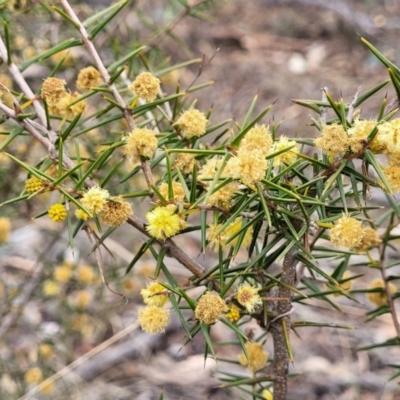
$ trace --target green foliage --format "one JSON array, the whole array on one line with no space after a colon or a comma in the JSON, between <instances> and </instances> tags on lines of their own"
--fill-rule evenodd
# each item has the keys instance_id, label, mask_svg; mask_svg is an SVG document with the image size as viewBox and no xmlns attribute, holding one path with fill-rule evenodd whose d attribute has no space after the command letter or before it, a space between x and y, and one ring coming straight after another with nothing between
<instances>
[{"instance_id":1,"label":"green foliage","mask_svg":"<svg viewBox=\"0 0 400 400\"><path fill-rule=\"evenodd\" d=\"M13 25L15 16L5 10L0 58L13 81L14 92L2 91L3 137L0 148L7 159L1 169L17 170L20 177L10 184L10 189L0 205L2 213L15 217L24 204L30 203L40 218L47 218L47 210L52 203L64 204L69 212L65 223L71 249L81 228L93 239L91 251L95 256L106 288L113 279L104 272L103 253L108 253L106 238L120 239L119 231L133 232L136 254L119 269L130 276L142 259L150 259L155 266L154 279L159 280L187 336L186 344L197 335L204 337L204 356L240 365L235 355L228 360L219 356L219 346L236 344L250 363L255 362L245 346L248 341L263 343L271 337L285 348L286 360L273 353L271 367L264 365L248 374L220 373L223 388L235 388L258 399L279 373L278 364L292 361L296 352L290 342L290 332L302 327L353 328L342 323L289 319L297 302L310 307L315 299L340 312L339 295L352 302L360 302L357 293L365 293L377 308L366 313L366 322L385 314L391 314L397 335L400 331L393 300L400 294L389 286L399 278L387 275L387 269L396 265L392 259L397 252L395 230L400 208L393 194L400 192L400 120L393 119L398 107L388 110L386 99L379 98L379 90L391 83L400 97L400 70L366 40L361 39L389 71L389 78L347 104L326 92L324 100L300 99L293 102L316 113L313 123L319 130L320 141L305 137L287 138L279 132L280 125L262 126L274 105L267 105L256 115L257 95L241 122L219 121L207 104L197 104L193 96L210 82L184 87L176 77L180 70L200 65L199 79L205 62L198 57L173 64L155 45L157 38L166 34L182 44L172 30L175 21L186 16L205 18L212 2L204 0L191 8L184 0L169 2L176 18L159 27L126 0L116 3L81 22L63 0L62 8L42 4L49 14L33 9L44 20L57 18L64 35L27 59L23 51L14 51ZM77 86L81 86L79 75L83 68L94 65L100 78L83 93L74 94L66 90L54 100L54 92L46 93L42 79L37 78L27 84L21 72L32 66L42 66L52 77L77 76ZM213 326L195 318L203 293L208 290L217 293L231 310L214 317L226 325L230 336L226 343L216 343L212 334ZM153 32L148 42L135 37L127 46L122 46L129 33L113 40L106 28L127 10L137 13ZM201 262L175 243L176 238L196 237L197 253L207 254L210 265L203 267ZM383 285L364 288L363 273L353 273L355 268L377 268ZM358 108L370 98L376 100L376 120L367 128ZM167 257L173 257L191 273L184 283L177 279ZM153 81L134 91L131 86L143 70L151 72ZM43 187L32 193L23 188L23 180L34 176L43 182ZM252 317L264 331L258 338L242 328ZM359 347L363 350L400 345L397 336L389 340ZM385 194L384 211L368 197L371 189ZM343 143L326 135L326 129L336 125L344 132ZM75 46L85 50L91 58L89 62L73 54ZM182 116L196 109L203 112L184 123ZM18 147L16 142L35 147L34 154ZM96 48L94 37L103 39L102 51ZM117 221L104 228L114 211ZM144 99L156 85L153 101ZM276 399L281 399L278 384L274 381ZM330 120L321 118L323 109L328 109ZM238 318L229 317L232 309L237 310ZM192 288L201 288L201 294L193 295ZM97 198L90 197L93 189L98 191ZM1 182L7 180L2 171ZM334 150L339 143L343 150Z\"/></svg>"}]
</instances>

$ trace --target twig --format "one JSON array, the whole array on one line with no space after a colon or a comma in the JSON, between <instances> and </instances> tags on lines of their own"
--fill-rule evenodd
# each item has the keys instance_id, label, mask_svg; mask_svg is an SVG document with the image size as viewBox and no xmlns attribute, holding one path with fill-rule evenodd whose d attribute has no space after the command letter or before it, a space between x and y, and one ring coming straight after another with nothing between
<instances>
[{"instance_id":1,"label":"twig","mask_svg":"<svg viewBox=\"0 0 400 400\"><path fill-rule=\"evenodd\" d=\"M85 45L89 53L93 59L106 85L111 91L116 101L122 108L124 117L131 131L137 126L131 114L131 113L115 85L110 83L110 75L102 61L99 54L96 49L86 30L86 29L77 16L67 0L60 0L60 1L69 17L74 21ZM141 162L142 170L146 180L148 188L152 193L152 186L154 186L154 181L149 162L141 157Z\"/></svg>"},{"instance_id":2,"label":"twig","mask_svg":"<svg viewBox=\"0 0 400 400\"><path fill-rule=\"evenodd\" d=\"M361 85L357 90L349 107L346 119L350 123L352 122L355 105L358 98L362 90L362 89Z\"/></svg>"},{"instance_id":3,"label":"twig","mask_svg":"<svg viewBox=\"0 0 400 400\"><path fill-rule=\"evenodd\" d=\"M169 254L182 264L189 270L197 277L201 277L205 273L205 269L198 263L192 258L185 253L181 248L177 246L173 240L169 239L164 241L157 241L160 245L169 248ZM150 237L149 233L146 230L143 222L137 217L134 215L128 218L127 223L133 226L138 230L144 234Z\"/></svg>"},{"instance_id":4,"label":"twig","mask_svg":"<svg viewBox=\"0 0 400 400\"><path fill-rule=\"evenodd\" d=\"M327 116L327 109L326 107L322 107L320 113L320 117L323 124L326 124ZM326 102L327 100L326 94L328 90L328 87L323 87L321 88L322 94L322 102Z\"/></svg>"},{"instance_id":5,"label":"twig","mask_svg":"<svg viewBox=\"0 0 400 400\"><path fill-rule=\"evenodd\" d=\"M21 400L27 400L32 398L36 394L40 391L64 376L80 365L101 352L105 349L135 330L139 327L139 323L135 322L113 336L77 359L75 361L56 372L56 373L36 386L23 396L18 399Z\"/></svg>"},{"instance_id":6,"label":"twig","mask_svg":"<svg viewBox=\"0 0 400 400\"><path fill-rule=\"evenodd\" d=\"M121 297L125 300L125 305L128 301L128 299L121 293L117 292L112 289L111 288L106 278L105 277L104 268L104 264L102 255L101 251L99 247L99 241L92 229L87 225L86 224L83 228L83 229L86 233L91 244L96 246L94 250L95 254L95 255L100 272L101 277L104 284L110 292Z\"/></svg>"}]
</instances>

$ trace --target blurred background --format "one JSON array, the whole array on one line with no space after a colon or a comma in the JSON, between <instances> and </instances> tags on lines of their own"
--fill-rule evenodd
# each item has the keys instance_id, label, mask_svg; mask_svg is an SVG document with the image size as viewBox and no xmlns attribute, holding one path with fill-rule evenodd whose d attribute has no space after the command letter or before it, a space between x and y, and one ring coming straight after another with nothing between
<instances>
[{"instance_id":1,"label":"blurred background","mask_svg":"<svg viewBox=\"0 0 400 400\"><path fill-rule=\"evenodd\" d=\"M123 227L105 242L113 257L105 255L107 267L106 275L111 287L129 298L127 305L104 287L90 245L84 233L80 234L73 251L68 248L68 234L65 226L56 231L53 224L45 218L30 220L43 208L28 202L21 211L16 205L0 207L0 227L4 232L11 221L10 234L2 236L0 248L0 313L0 399L18 399L43 379L56 375L56 380L43 392L26 398L75 399L126 399L147 400L158 399L163 390L165 400L248 399L248 395L235 389L218 389L227 374L247 375L246 369L237 364L238 345L220 346L217 354L236 363L208 360L204 367L204 342L198 337L184 347L186 338L176 317L164 335L149 335L140 331L136 322L137 308L142 302L140 291L150 282L155 269L155 260L149 253L125 276L125 271L145 239L128 227ZM99 35L95 42L107 63L111 63L114 55L106 49L113 37L122 39L117 43L123 55L136 43L154 45L170 58L171 64L204 57L202 69L196 64L164 77L163 86L167 93L173 92L178 81L183 89L192 83L215 82L192 96L202 110L213 109L214 123L230 117L241 123L254 96L259 95L255 114L271 103L276 103L263 122L268 123L283 121L279 131L293 137L314 137L318 132L310 124L310 116L317 118L316 114L293 103L292 99L322 99L322 86L336 99L351 101L359 86L366 91L388 78L387 71L360 41L360 35L366 38L399 66L400 2L396 0L337 1L319 0L222 0L205 4L201 19L190 17L178 1L151 0L133 2L107 27L107 36ZM328 303L314 302L312 307L296 306L297 317L352 325L357 329L348 331L332 328L310 328L291 336L295 357L288 399L326 400L375 399L400 399L396 381L387 381L393 372L386 364L398 364L400 350L396 347L357 353L358 347L387 339L395 335L389 315L384 315L365 325L365 313L372 308L363 295L356 296L358 304L344 298L336 299L342 312L333 309ZM13 34L19 41L21 62L31 57L37 49L46 48L73 35L62 30L58 21L50 23L49 13L16 10ZM11 163L3 158L0 192L2 201L11 198L12 184L25 181L21 171L10 174ZM59 59L31 66L24 72L28 82L37 90ZM388 85L374 98L363 104L362 118L375 118L386 92L390 101L395 95ZM177 243L207 268L210 257L199 256L199 237L176 238ZM108 1L74 2L74 7L82 18L112 3ZM231 340L231 333L220 323L212 329L215 342ZM91 63L85 50L77 48L71 51L71 67L76 62ZM183 282L189 275L177 262L169 260L168 265L174 275ZM243 328L258 334L260 329L250 321ZM63 71L66 81L72 80L77 70ZM378 274L363 270L366 282ZM25 145L14 151L29 152L36 148ZM143 204L142 215L149 208L150 204ZM271 352L271 342L267 340L266 348ZM353 274L361 272L355 266Z\"/></svg>"}]
</instances>

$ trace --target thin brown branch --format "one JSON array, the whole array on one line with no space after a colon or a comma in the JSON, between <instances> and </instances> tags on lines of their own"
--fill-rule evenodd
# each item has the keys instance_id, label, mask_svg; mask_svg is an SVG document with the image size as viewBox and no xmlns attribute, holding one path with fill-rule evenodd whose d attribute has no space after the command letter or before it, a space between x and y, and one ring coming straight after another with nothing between
<instances>
[{"instance_id":1,"label":"thin brown branch","mask_svg":"<svg viewBox=\"0 0 400 400\"><path fill-rule=\"evenodd\" d=\"M169 239L162 241L156 241L162 246L168 248L169 254L173 257L183 265L189 270L197 277L201 277L205 273L205 269L196 261L185 253L181 248L177 246L173 240ZM149 237L150 236L145 227L144 223L137 217L134 214L132 217L128 218L127 223L131 225L144 234Z\"/></svg>"},{"instance_id":2,"label":"thin brown branch","mask_svg":"<svg viewBox=\"0 0 400 400\"><path fill-rule=\"evenodd\" d=\"M60 1L69 17L76 23L83 42L84 43L96 66L101 75L104 82L111 91L116 101L124 111L123 112L124 117L130 129L131 130L135 129L136 125L130 110L129 110L117 88L114 84L110 83L110 75L94 45L87 32L84 26L77 16L67 0L60 0ZM154 186L154 181L149 162L141 157L141 162L142 170L146 180L149 190L152 191L152 186Z\"/></svg>"}]
</instances>

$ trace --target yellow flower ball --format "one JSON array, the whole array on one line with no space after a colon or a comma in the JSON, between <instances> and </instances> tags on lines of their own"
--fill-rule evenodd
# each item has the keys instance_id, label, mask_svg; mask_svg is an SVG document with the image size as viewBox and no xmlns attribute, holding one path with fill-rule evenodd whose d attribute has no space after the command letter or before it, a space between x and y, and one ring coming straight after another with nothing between
<instances>
[{"instance_id":1,"label":"yellow flower ball","mask_svg":"<svg viewBox=\"0 0 400 400\"><path fill-rule=\"evenodd\" d=\"M168 299L168 294L163 286L159 282L154 281L154 282L148 284L147 288L140 291L141 296L142 295L144 303L150 306L163 307Z\"/></svg>"},{"instance_id":2,"label":"yellow flower ball","mask_svg":"<svg viewBox=\"0 0 400 400\"><path fill-rule=\"evenodd\" d=\"M99 214L100 221L112 227L116 227L127 221L127 220L133 213L131 205L120 196L111 197L105 204L102 210Z\"/></svg>"},{"instance_id":3,"label":"yellow flower ball","mask_svg":"<svg viewBox=\"0 0 400 400\"><path fill-rule=\"evenodd\" d=\"M144 308L139 308L138 313L138 320L143 330L147 332L152 334L161 333L165 332L165 328L169 325L170 321L170 310L163 309L159 307L155 306L148 306Z\"/></svg>"},{"instance_id":4,"label":"yellow flower ball","mask_svg":"<svg viewBox=\"0 0 400 400\"><path fill-rule=\"evenodd\" d=\"M24 379L27 384L34 384L38 383L42 380L43 376L41 369L37 367L35 367L27 370L24 376Z\"/></svg>"},{"instance_id":5,"label":"yellow flower ball","mask_svg":"<svg viewBox=\"0 0 400 400\"><path fill-rule=\"evenodd\" d=\"M81 203L89 212L93 214L100 213L107 202L110 196L108 191L97 186L91 188L85 193L81 199Z\"/></svg>"},{"instance_id":6,"label":"yellow flower ball","mask_svg":"<svg viewBox=\"0 0 400 400\"><path fill-rule=\"evenodd\" d=\"M167 207L162 207L160 206L148 212L145 217L148 224L146 228L150 235L160 240L165 240L165 239L173 236L183 229L185 225L184 221L175 213L175 208Z\"/></svg>"},{"instance_id":7,"label":"yellow flower ball","mask_svg":"<svg viewBox=\"0 0 400 400\"><path fill-rule=\"evenodd\" d=\"M27 179L25 182L25 189L27 193L34 193L41 189L44 185L44 182L40 179L36 177L34 177Z\"/></svg>"},{"instance_id":8,"label":"yellow flower ball","mask_svg":"<svg viewBox=\"0 0 400 400\"><path fill-rule=\"evenodd\" d=\"M337 220L335 226L331 230L331 241L335 246L340 247L347 247L351 249L356 248L361 245L363 238L365 234L365 228L362 227L362 222L354 218L344 214L341 218Z\"/></svg>"},{"instance_id":9,"label":"yellow flower ball","mask_svg":"<svg viewBox=\"0 0 400 400\"><path fill-rule=\"evenodd\" d=\"M144 99L148 102L154 101L157 95L160 85L160 80L154 76L149 72L141 72L132 83L129 89L133 92L138 96Z\"/></svg>"},{"instance_id":10,"label":"yellow flower ball","mask_svg":"<svg viewBox=\"0 0 400 400\"><path fill-rule=\"evenodd\" d=\"M51 280L45 280L43 284L43 292L46 297L52 297L57 296L60 292L61 294L61 287L59 283Z\"/></svg>"},{"instance_id":11,"label":"yellow flower ball","mask_svg":"<svg viewBox=\"0 0 400 400\"><path fill-rule=\"evenodd\" d=\"M385 285L384 281L380 278L375 278L367 287L367 289L382 289L381 291L377 292L372 292L366 293L366 295L369 301L374 304L378 307L383 306L388 304L388 299L387 294L385 290ZM389 290L391 294L392 294L396 293L397 289L397 288L393 283L389 282Z\"/></svg>"},{"instance_id":12,"label":"yellow flower ball","mask_svg":"<svg viewBox=\"0 0 400 400\"><path fill-rule=\"evenodd\" d=\"M56 267L53 273L53 276L56 281L64 283L68 282L71 278L72 272L70 268L66 266L59 266L57 267Z\"/></svg>"},{"instance_id":13,"label":"yellow flower ball","mask_svg":"<svg viewBox=\"0 0 400 400\"><path fill-rule=\"evenodd\" d=\"M132 157L135 159L141 156L150 159L153 155L157 149L158 141L154 131L146 128L135 128L127 137L125 147L125 153L128 157Z\"/></svg>"},{"instance_id":14,"label":"yellow flower ball","mask_svg":"<svg viewBox=\"0 0 400 400\"><path fill-rule=\"evenodd\" d=\"M195 309L195 317L202 322L208 325L213 324L219 320L223 314L229 310L229 309L224 300L217 294L211 292L207 292L202 295Z\"/></svg>"},{"instance_id":15,"label":"yellow flower ball","mask_svg":"<svg viewBox=\"0 0 400 400\"><path fill-rule=\"evenodd\" d=\"M58 204L54 204L49 208L48 213L50 219L54 222L61 222L65 220L67 216L67 212L64 206L64 205L57 203Z\"/></svg>"},{"instance_id":16,"label":"yellow flower ball","mask_svg":"<svg viewBox=\"0 0 400 400\"><path fill-rule=\"evenodd\" d=\"M5 217L0 217L0 245L1 243L5 243L8 241L10 232L11 230L11 221L9 218Z\"/></svg>"},{"instance_id":17,"label":"yellow flower ball","mask_svg":"<svg viewBox=\"0 0 400 400\"><path fill-rule=\"evenodd\" d=\"M334 156L341 155L345 153L349 150L350 141L346 132L342 125L334 123L330 125L325 125L322 131L322 136L314 140L316 147L321 149L325 154Z\"/></svg>"},{"instance_id":18,"label":"yellow flower ball","mask_svg":"<svg viewBox=\"0 0 400 400\"><path fill-rule=\"evenodd\" d=\"M236 297L237 301L250 313L254 312L257 306L262 304L262 300L258 293L258 289L246 282L243 284L239 285Z\"/></svg>"},{"instance_id":19,"label":"yellow flower ball","mask_svg":"<svg viewBox=\"0 0 400 400\"><path fill-rule=\"evenodd\" d=\"M254 373L261 369L265 367L268 361L268 353L264 349L263 345L260 343L246 342L245 346L247 355L243 352L238 357L240 364L246 367Z\"/></svg>"},{"instance_id":20,"label":"yellow flower ball","mask_svg":"<svg viewBox=\"0 0 400 400\"><path fill-rule=\"evenodd\" d=\"M94 87L100 86L103 82L100 72L95 68L91 66L88 67L84 68L79 72L76 83L76 85L78 89L83 91L85 90L89 90Z\"/></svg>"},{"instance_id":21,"label":"yellow flower ball","mask_svg":"<svg viewBox=\"0 0 400 400\"><path fill-rule=\"evenodd\" d=\"M205 114L196 109L192 108L183 113L178 120L177 124L181 130L185 133L185 138L189 139L193 137L199 137L203 135L206 131L206 126L208 121Z\"/></svg>"}]
</instances>

